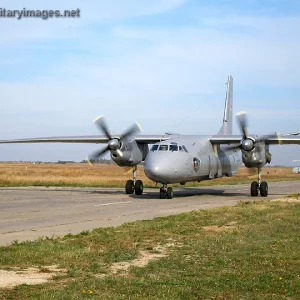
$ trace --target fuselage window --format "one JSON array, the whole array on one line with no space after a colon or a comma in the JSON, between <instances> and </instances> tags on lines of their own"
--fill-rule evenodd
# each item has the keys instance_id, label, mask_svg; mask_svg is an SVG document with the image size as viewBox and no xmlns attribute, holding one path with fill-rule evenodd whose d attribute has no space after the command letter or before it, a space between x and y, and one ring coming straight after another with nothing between
<instances>
[{"instance_id":1,"label":"fuselage window","mask_svg":"<svg viewBox=\"0 0 300 300\"><path fill-rule=\"evenodd\" d=\"M182 145L182 147L184 150L184 151L188 153L188 151L184 145Z\"/></svg>"},{"instance_id":2,"label":"fuselage window","mask_svg":"<svg viewBox=\"0 0 300 300\"><path fill-rule=\"evenodd\" d=\"M173 152L174 151L178 151L178 146L176 145L171 144L169 150Z\"/></svg>"},{"instance_id":3,"label":"fuselage window","mask_svg":"<svg viewBox=\"0 0 300 300\"><path fill-rule=\"evenodd\" d=\"M160 145L153 145L151 149L151 151L154 151L152 152L156 151L157 151L157 150L159 146Z\"/></svg>"},{"instance_id":4,"label":"fuselage window","mask_svg":"<svg viewBox=\"0 0 300 300\"><path fill-rule=\"evenodd\" d=\"M168 151L169 146L167 145L160 145L159 147L159 151Z\"/></svg>"}]
</instances>

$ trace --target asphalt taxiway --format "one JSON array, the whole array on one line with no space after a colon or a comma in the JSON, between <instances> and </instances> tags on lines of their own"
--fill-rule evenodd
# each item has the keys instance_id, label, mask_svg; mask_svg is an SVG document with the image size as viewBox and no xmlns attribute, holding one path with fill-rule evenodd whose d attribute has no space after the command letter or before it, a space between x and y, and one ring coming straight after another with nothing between
<instances>
[{"instance_id":1,"label":"asphalt taxiway","mask_svg":"<svg viewBox=\"0 0 300 300\"><path fill-rule=\"evenodd\" d=\"M39 237L52 237L60 236L70 233L75 234L85 230L90 230L95 228L119 225L126 222L147 219L196 210L237 204L239 201L260 200L270 200L283 197L294 192L300 192L300 181L269 183L269 194L268 198L250 197L249 192L249 185L234 185L193 188L174 189L174 199L159 199L159 189L145 189L144 194L140 196L134 195L126 195L123 188L44 188L40 187L12 188L0 188L0 246L7 245L16 240L20 241L33 240Z\"/></svg>"}]
</instances>

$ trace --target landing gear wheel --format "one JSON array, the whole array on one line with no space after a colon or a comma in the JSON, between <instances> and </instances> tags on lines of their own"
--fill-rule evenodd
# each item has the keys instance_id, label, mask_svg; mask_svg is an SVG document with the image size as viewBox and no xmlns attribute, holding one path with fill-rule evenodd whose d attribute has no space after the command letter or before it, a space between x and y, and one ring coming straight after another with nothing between
<instances>
[{"instance_id":1,"label":"landing gear wheel","mask_svg":"<svg viewBox=\"0 0 300 300\"><path fill-rule=\"evenodd\" d=\"M268 186L267 181L266 183L265 181L261 183L260 188L260 195L263 197L267 197L268 195Z\"/></svg>"},{"instance_id":2,"label":"landing gear wheel","mask_svg":"<svg viewBox=\"0 0 300 300\"><path fill-rule=\"evenodd\" d=\"M168 199L172 199L173 197L173 188L172 187L168 187L167 190L167 197Z\"/></svg>"},{"instance_id":3,"label":"landing gear wheel","mask_svg":"<svg viewBox=\"0 0 300 300\"><path fill-rule=\"evenodd\" d=\"M126 194L133 194L134 192L134 184L133 180L128 180L126 183L125 188Z\"/></svg>"},{"instance_id":4,"label":"landing gear wheel","mask_svg":"<svg viewBox=\"0 0 300 300\"><path fill-rule=\"evenodd\" d=\"M137 180L135 184L134 190L135 188L135 194L138 195L142 195L143 191L143 182L141 180Z\"/></svg>"},{"instance_id":5,"label":"landing gear wheel","mask_svg":"<svg viewBox=\"0 0 300 300\"><path fill-rule=\"evenodd\" d=\"M251 194L251 196L258 196L258 193L259 185L257 181L253 181L251 184L251 190L250 188Z\"/></svg>"}]
</instances>

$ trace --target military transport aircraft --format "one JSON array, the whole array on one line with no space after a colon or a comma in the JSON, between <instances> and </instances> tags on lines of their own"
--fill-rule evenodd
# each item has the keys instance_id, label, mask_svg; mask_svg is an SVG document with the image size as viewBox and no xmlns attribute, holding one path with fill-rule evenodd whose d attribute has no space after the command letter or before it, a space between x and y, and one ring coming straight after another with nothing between
<instances>
[{"instance_id":1,"label":"military transport aircraft","mask_svg":"<svg viewBox=\"0 0 300 300\"><path fill-rule=\"evenodd\" d=\"M141 195L143 191L143 182L137 179L137 165L144 161L144 170L147 177L157 183L163 184L160 190L160 198L173 198L173 189L167 184L178 183L184 185L186 182L208 180L225 176L233 176L243 163L248 168L258 168L258 180L251 183L250 194L255 197L259 194L265 198L268 194L268 183L261 180L261 168L266 164L271 162L270 145L281 144L300 144L299 133L290 133L280 136L276 134L259 136L254 134L249 134L247 128L247 117L245 112L237 113L237 119L243 135L232 135L233 95L233 78L228 76L223 123L217 135L184 135L176 134L154 135L138 135L140 128L136 123L121 135L111 135L102 116L93 120L97 126L104 134L91 136L48 137L24 139L6 140L0 141L1 144L10 143L47 143L51 142L70 143L102 143L106 144L105 148L98 150L88 157L92 162L109 151L112 159L118 166L129 166L133 168L133 179L126 182L125 190L127 194L134 194ZM150 151L148 145L153 144Z\"/></svg>"}]
</instances>

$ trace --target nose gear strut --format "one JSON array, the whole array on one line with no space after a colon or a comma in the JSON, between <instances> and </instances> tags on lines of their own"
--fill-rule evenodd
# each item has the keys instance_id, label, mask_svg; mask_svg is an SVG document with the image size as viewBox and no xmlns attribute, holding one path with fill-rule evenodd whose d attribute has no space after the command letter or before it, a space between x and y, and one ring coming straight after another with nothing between
<instances>
[{"instance_id":1,"label":"nose gear strut","mask_svg":"<svg viewBox=\"0 0 300 300\"><path fill-rule=\"evenodd\" d=\"M172 199L173 197L173 188L171 187L167 187L167 184L163 184L163 185L160 189L160 199L165 199L163 198Z\"/></svg>"}]
</instances>

